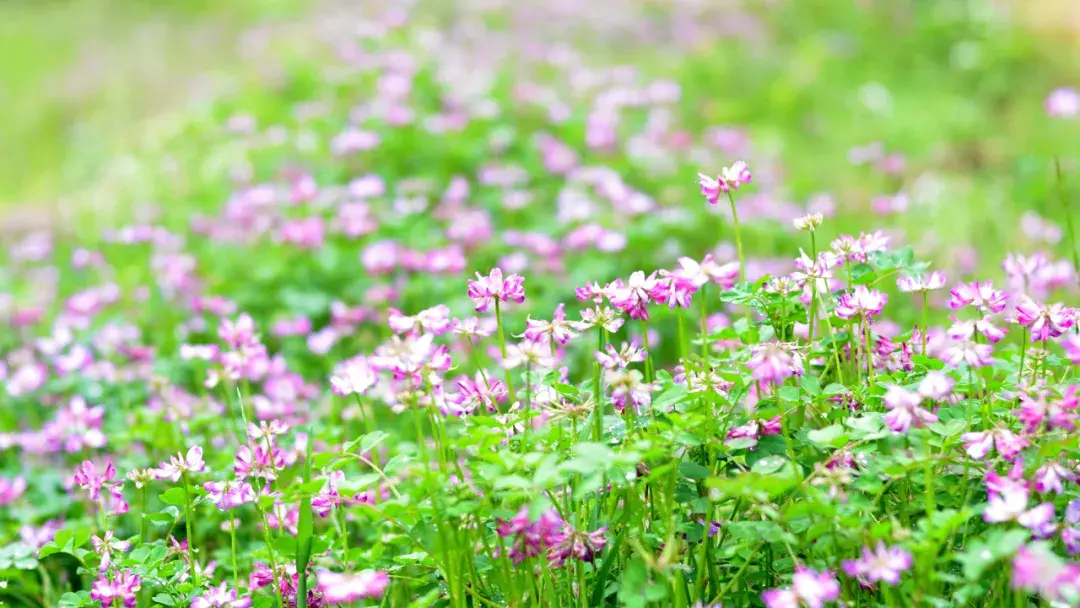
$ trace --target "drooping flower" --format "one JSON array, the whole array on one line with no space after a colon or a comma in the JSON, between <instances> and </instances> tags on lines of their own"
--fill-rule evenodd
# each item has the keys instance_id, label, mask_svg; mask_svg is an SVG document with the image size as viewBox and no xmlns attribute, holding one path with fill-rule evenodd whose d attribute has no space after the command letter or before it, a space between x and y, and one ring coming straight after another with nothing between
<instances>
[{"instance_id":1,"label":"drooping flower","mask_svg":"<svg viewBox=\"0 0 1080 608\"><path fill-rule=\"evenodd\" d=\"M498 410L496 403L504 400L508 395L508 390L505 384L496 378L486 377L482 372L477 371L474 378L463 376L456 381L457 392L449 395L445 401L454 406L443 413L450 415L460 416L473 413L477 408L482 408L489 413L493 413Z\"/></svg>"},{"instance_id":2,"label":"drooping flower","mask_svg":"<svg viewBox=\"0 0 1080 608\"><path fill-rule=\"evenodd\" d=\"M361 600L378 598L382 596L390 583L389 575L385 572L370 570L366 570L353 574L348 574L325 571L317 572L318 587L324 603L331 605L350 604Z\"/></svg>"},{"instance_id":3,"label":"drooping flower","mask_svg":"<svg viewBox=\"0 0 1080 608\"><path fill-rule=\"evenodd\" d=\"M564 523L555 509L549 509L540 514L535 521L530 520L528 507L523 505L511 520L497 519L497 530L500 537L512 539L508 556L516 566L526 559L543 555L561 538L561 533Z\"/></svg>"},{"instance_id":4,"label":"drooping flower","mask_svg":"<svg viewBox=\"0 0 1080 608\"><path fill-rule=\"evenodd\" d=\"M844 561L842 566L845 573L854 578L862 585L866 587L874 587L879 581L892 586L898 585L902 573L912 567L912 555L901 547L887 547L884 542L879 542L873 550L868 547L863 548L859 559Z\"/></svg>"}]
</instances>

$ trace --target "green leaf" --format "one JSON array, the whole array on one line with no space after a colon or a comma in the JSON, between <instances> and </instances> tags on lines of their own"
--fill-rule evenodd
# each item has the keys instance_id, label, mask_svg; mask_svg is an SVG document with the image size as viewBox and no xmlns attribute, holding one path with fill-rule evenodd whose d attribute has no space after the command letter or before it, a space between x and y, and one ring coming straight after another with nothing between
<instances>
[{"instance_id":1,"label":"green leaf","mask_svg":"<svg viewBox=\"0 0 1080 608\"><path fill-rule=\"evenodd\" d=\"M985 540L975 542L956 558L963 564L964 575L967 580L973 581L979 578L987 568L1003 558L1011 555L1029 539L1030 535L1028 531L1020 529L1006 530L996 529L989 532Z\"/></svg>"},{"instance_id":2,"label":"green leaf","mask_svg":"<svg viewBox=\"0 0 1080 608\"><path fill-rule=\"evenodd\" d=\"M164 606L175 606L176 602L173 597L165 593L160 593L153 596L152 600L157 603Z\"/></svg>"},{"instance_id":3,"label":"green leaf","mask_svg":"<svg viewBox=\"0 0 1080 608\"><path fill-rule=\"evenodd\" d=\"M831 396L842 395L848 393L848 389L844 385L837 383L831 383L826 386L822 392L827 396Z\"/></svg>"},{"instance_id":4,"label":"green leaf","mask_svg":"<svg viewBox=\"0 0 1080 608\"><path fill-rule=\"evenodd\" d=\"M805 375L802 381L802 387L805 392L812 396L816 396L820 394L821 390L820 381L818 377L810 375Z\"/></svg>"},{"instance_id":5,"label":"green leaf","mask_svg":"<svg viewBox=\"0 0 1080 608\"><path fill-rule=\"evenodd\" d=\"M845 433L843 427L839 424L834 424L824 428L812 430L807 433L807 437L815 444L824 447L840 447L844 445L848 442L848 437Z\"/></svg>"},{"instance_id":6,"label":"green leaf","mask_svg":"<svg viewBox=\"0 0 1080 608\"><path fill-rule=\"evenodd\" d=\"M187 496L183 488L179 487L174 487L162 493L159 497L162 502L167 505L178 506L186 505Z\"/></svg>"},{"instance_id":7,"label":"green leaf","mask_svg":"<svg viewBox=\"0 0 1080 608\"><path fill-rule=\"evenodd\" d=\"M712 472L706 467L697 463L689 461L684 461L679 466L679 470L686 478L693 480L698 480L703 479L709 476Z\"/></svg>"}]
</instances>

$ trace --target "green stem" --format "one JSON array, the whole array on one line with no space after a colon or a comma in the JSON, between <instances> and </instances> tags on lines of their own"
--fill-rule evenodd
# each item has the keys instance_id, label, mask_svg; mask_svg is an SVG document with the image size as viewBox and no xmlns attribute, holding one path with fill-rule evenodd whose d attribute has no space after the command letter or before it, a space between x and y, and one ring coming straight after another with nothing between
<instances>
[{"instance_id":1,"label":"green stem","mask_svg":"<svg viewBox=\"0 0 1080 608\"><path fill-rule=\"evenodd\" d=\"M506 342L501 313L500 301L496 297L495 302L495 310L497 326L497 333L500 345L500 351L503 361L507 358ZM508 399L510 407L514 404L516 394L514 388L510 369L506 369L506 382L509 396Z\"/></svg>"},{"instance_id":2,"label":"green stem","mask_svg":"<svg viewBox=\"0 0 1080 608\"><path fill-rule=\"evenodd\" d=\"M233 571L234 587L239 590L240 589L239 578L239 571L237 559L237 548L236 533L237 521L231 521L229 526L230 530L231 550L231 554Z\"/></svg>"},{"instance_id":3,"label":"green stem","mask_svg":"<svg viewBox=\"0 0 1080 608\"><path fill-rule=\"evenodd\" d=\"M1055 155L1054 163L1058 194L1065 211L1064 215L1066 230L1069 236L1073 263L1074 268L1080 269L1080 245L1077 241L1069 197L1066 195L1059 157Z\"/></svg>"},{"instance_id":4,"label":"green stem","mask_svg":"<svg viewBox=\"0 0 1080 608\"><path fill-rule=\"evenodd\" d=\"M741 231L735 202L731 189L728 189L727 193L732 213L733 225L735 233L736 246L739 263L739 270L740 282L746 282L745 267L741 237Z\"/></svg>"},{"instance_id":5,"label":"green stem","mask_svg":"<svg viewBox=\"0 0 1080 608\"><path fill-rule=\"evenodd\" d=\"M197 588L199 587L199 581L194 547L195 541L192 530L192 520L194 516L190 491L189 484L186 473L182 473L181 476L185 496L186 512L185 520L187 540L187 548L189 563L190 573L193 585Z\"/></svg>"}]
</instances>

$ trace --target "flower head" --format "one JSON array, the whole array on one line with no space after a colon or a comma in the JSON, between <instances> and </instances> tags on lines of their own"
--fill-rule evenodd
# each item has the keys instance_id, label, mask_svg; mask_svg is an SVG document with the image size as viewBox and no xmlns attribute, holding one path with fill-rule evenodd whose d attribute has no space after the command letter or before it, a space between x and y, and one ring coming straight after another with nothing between
<instances>
[{"instance_id":1,"label":"flower head","mask_svg":"<svg viewBox=\"0 0 1080 608\"><path fill-rule=\"evenodd\" d=\"M901 573L909 569L912 565L912 557L910 553L899 547L887 547L882 541L872 550L868 547L863 548L860 558L856 560L848 560L843 563L843 569L845 573L859 581L864 587L871 587L880 581L892 586L899 583Z\"/></svg>"},{"instance_id":2,"label":"flower head","mask_svg":"<svg viewBox=\"0 0 1080 608\"><path fill-rule=\"evenodd\" d=\"M504 278L501 268L493 268L486 277L476 272L476 280L468 280L468 297L472 299L477 312L487 312L496 301L522 303L525 298L525 291L523 285L524 278L516 274L512 274Z\"/></svg>"},{"instance_id":3,"label":"flower head","mask_svg":"<svg viewBox=\"0 0 1080 608\"><path fill-rule=\"evenodd\" d=\"M203 452L202 448L198 446L192 446L186 454L178 454L171 457L169 462L161 462L156 472L158 479L169 479L174 482L179 481L182 475L189 473L196 473L205 471L205 464L202 456Z\"/></svg>"},{"instance_id":4,"label":"flower head","mask_svg":"<svg viewBox=\"0 0 1080 608\"><path fill-rule=\"evenodd\" d=\"M317 573L318 587L326 604L335 605L350 604L357 601L381 597L390 583L389 575L385 572L370 570L366 570L353 574L349 574L321 571Z\"/></svg>"}]
</instances>

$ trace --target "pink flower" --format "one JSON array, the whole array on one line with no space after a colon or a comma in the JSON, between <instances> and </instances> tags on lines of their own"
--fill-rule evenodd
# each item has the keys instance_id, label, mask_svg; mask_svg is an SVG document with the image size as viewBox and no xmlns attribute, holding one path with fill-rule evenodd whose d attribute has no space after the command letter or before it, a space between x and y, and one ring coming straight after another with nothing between
<instances>
[{"instance_id":1,"label":"pink flower","mask_svg":"<svg viewBox=\"0 0 1080 608\"><path fill-rule=\"evenodd\" d=\"M625 312L631 319L648 320L648 311L647 307L652 298L652 293L655 289L657 284L655 272L647 276L643 271L635 271L631 275L625 285L620 285L610 292L609 299L613 306Z\"/></svg>"},{"instance_id":2,"label":"pink flower","mask_svg":"<svg viewBox=\"0 0 1080 608\"><path fill-rule=\"evenodd\" d=\"M1047 341L1051 337L1059 337L1074 325L1075 311L1066 307L1059 302L1048 307L1037 303L1029 297L1025 295L1016 307L1017 322L1021 325L1031 329L1031 342Z\"/></svg>"},{"instance_id":3,"label":"pink flower","mask_svg":"<svg viewBox=\"0 0 1080 608\"><path fill-rule=\"evenodd\" d=\"M1070 335L1064 340L1062 344L1065 350L1066 356L1073 365L1080 365L1080 335Z\"/></svg>"},{"instance_id":4,"label":"pink flower","mask_svg":"<svg viewBox=\"0 0 1080 608\"><path fill-rule=\"evenodd\" d=\"M514 273L504 279L501 269L495 268L490 271L489 276L483 276L476 272L476 281L469 279L468 284L468 297L473 300L476 312L486 312L497 301L522 303L526 297L523 285L524 278Z\"/></svg>"},{"instance_id":5,"label":"pink flower","mask_svg":"<svg viewBox=\"0 0 1080 608\"><path fill-rule=\"evenodd\" d=\"M249 596L242 596L238 597L238 592L234 589L230 590L224 582L219 587L210 587L206 592L192 600L190 608L248 608L251 604L251 600Z\"/></svg>"},{"instance_id":6,"label":"pink flower","mask_svg":"<svg viewBox=\"0 0 1080 608\"><path fill-rule=\"evenodd\" d=\"M1052 493L1062 494L1064 491L1063 481L1076 481L1076 474L1063 466L1053 461L1049 461L1036 470L1033 476L1033 486L1035 491L1041 493Z\"/></svg>"},{"instance_id":7,"label":"pink flower","mask_svg":"<svg viewBox=\"0 0 1080 608\"><path fill-rule=\"evenodd\" d=\"M993 281L986 282L958 283L950 292L949 308L958 309L968 306L972 306L982 312L1000 313L1007 305L1008 295L1003 291L993 289Z\"/></svg>"},{"instance_id":8,"label":"pink flower","mask_svg":"<svg viewBox=\"0 0 1080 608\"><path fill-rule=\"evenodd\" d=\"M525 559L542 555L561 539L561 533L564 523L555 509L549 509L540 514L534 522L530 520L528 507L523 505L511 520L497 519L497 532L501 538L512 538L508 556L515 565L520 565Z\"/></svg>"},{"instance_id":9,"label":"pink flower","mask_svg":"<svg viewBox=\"0 0 1080 608\"><path fill-rule=\"evenodd\" d=\"M1006 478L991 470L986 477L986 483L988 498L988 505L983 513L984 520L989 523L996 523L1015 520L1023 514L1027 509L1029 498L1029 484L1021 478L1021 471L1015 466Z\"/></svg>"},{"instance_id":10,"label":"pink flower","mask_svg":"<svg viewBox=\"0 0 1080 608\"><path fill-rule=\"evenodd\" d=\"M376 384L378 377L366 358L362 357L355 357L337 366L334 375L330 376L331 389L333 393L340 396L359 395L365 394L370 388Z\"/></svg>"},{"instance_id":11,"label":"pink flower","mask_svg":"<svg viewBox=\"0 0 1080 608\"><path fill-rule=\"evenodd\" d=\"M563 567L569 559L574 559L586 563L592 563L606 543L605 535L607 528L603 527L591 532L584 532L576 530L567 523L563 523L562 529L551 540L552 545L548 552L548 559L551 566L556 567Z\"/></svg>"},{"instance_id":12,"label":"pink flower","mask_svg":"<svg viewBox=\"0 0 1080 608\"><path fill-rule=\"evenodd\" d=\"M101 557L101 561L99 565L99 571L104 572L108 570L111 565L112 552L118 552L122 553L129 550L131 545L130 541L123 541L114 538L114 533L110 530L105 532L104 537L91 536L91 542L95 552Z\"/></svg>"},{"instance_id":13,"label":"pink flower","mask_svg":"<svg viewBox=\"0 0 1080 608\"><path fill-rule=\"evenodd\" d=\"M885 425L895 432L906 434L912 425L919 427L938 421L937 416L920 406L922 398L918 393L912 392L892 384L887 390L884 401L890 410L884 417Z\"/></svg>"},{"instance_id":14,"label":"pink flower","mask_svg":"<svg viewBox=\"0 0 1080 608\"><path fill-rule=\"evenodd\" d=\"M390 582L388 573L371 570L365 570L353 575L323 571L317 572L318 588L322 595L323 601L331 605L349 604L360 600L377 598L383 595Z\"/></svg>"},{"instance_id":15,"label":"pink flower","mask_svg":"<svg viewBox=\"0 0 1080 608\"><path fill-rule=\"evenodd\" d=\"M973 368L980 368L992 365L994 361L992 357L993 349L992 345L976 343L970 340L959 340L954 342L940 354L942 361L954 368L959 367L962 362Z\"/></svg>"},{"instance_id":16,"label":"pink flower","mask_svg":"<svg viewBox=\"0 0 1080 608\"><path fill-rule=\"evenodd\" d=\"M897 281L897 285L900 291L905 292L925 292L942 288L945 284L946 280L945 274L939 271L934 271L928 274L922 274L900 277Z\"/></svg>"},{"instance_id":17,"label":"pink flower","mask_svg":"<svg viewBox=\"0 0 1080 608\"><path fill-rule=\"evenodd\" d=\"M849 319L858 316L875 316L881 314L883 308L888 300L888 296L882 292L876 290L872 291L862 285L857 285L852 292L842 294L838 299L835 309L836 315L843 319Z\"/></svg>"},{"instance_id":18,"label":"pink flower","mask_svg":"<svg viewBox=\"0 0 1080 608\"><path fill-rule=\"evenodd\" d=\"M826 571L819 574L814 570L798 565L793 576L791 588L771 589L764 592L761 597L767 608L798 608L802 606L809 608L822 608L826 603L836 601L840 595L840 586L832 572Z\"/></svg>"},{"instance_id":19,"label":"pink flower","mask_svg":"<svg viewBox=\"0 0 1080 608\"><path fill-rule=\"evenodd\" d=\"M655 385L643 381L643 374L637 370L621 370L617 369L605 371L605 383L611 390L611 401L617 411L622 412L627 405L633 405L636 411L640 411L652 402L651 393L658 389Z\"/></svg>"},{"instance_id":20,"label":"pink flower","mask_svg":"<svg viewBox=\"0 0 1080 608\"><path fill-rule=\"evenodd\" d=\"M596 306L596 307L583 310L581 313L582 320L573 324L574 328L579 331L586 331L594 327L599 327L609 333L616 333L621 328L625 321L615 310L609 307Z\"/></svg>"},{"instance_id":21,"label":"pink flower","mask_svg":"<svg viewBox=\"0 0 1080 608\"><path fill-rule=\"evenodd\" d=\"M449 308L443 304L438 305L424 310L413 316L407 316L393 308L389 309L388 324L395 333L402 334L410 332L417 333L430 333L437 336L445 333L450 329L451 325L449 314Z\"/></svg>"},{"instance_id":22,"label":"pink flower","mask_svg":"<svg viewBox=\"0 0 1080 608\"><path fill-rule=\"evenodd\" d=\"M946 399L951 395L954 382L945 372L934 370L927 373L918 386L918 393L926 399L938 401Z\"/></svg>"},{"instance_id":23,"label":"pink flower","mask_svg":"<svg viewBox=\"0 0 1080 608\"><path fill-rule=\"evenodd\" d=\"M710 282L718 284L724 289L729 289L734 285L739 273L739 263L735 261L721 265L716 262L711 254L707 254L700 263L688 257L679 257L680 268L672 272L678 276L689 281L697 289Z\"/></svg>"},{"instance_id":24,"label":"pink flower","mask_svg":"<svg viewBox=\"0 0 1080 608\"><path fill-rule=\"evenodd\" d=\"M976 333L979 333L986 337L988 343L997 343L1006 335L1006 331L992 324L989 317L964 321L957 321L955 317L950 317L954 322L946 334L954 340L961 341L974 339Z\"/></svg>"},{"instance_id":25,"label":"pink flower","mask_svg":"<svg viewBox=\"0 0 1080 608\"><path fill-rule=\"evenodd\" d=\"M458 391L447 398L448 403L457 406L444 413L458 416L472 413L479 407L483 407L489 414L497 411L496 403L505 400L508 394L505 384L495 378L485 377L482 372L476 372L475 380L465 376L461 377L457 382Z\"/></svg>"},{"instance_id":26,"label":"pink flower","mask_svg":"<svg viewBox=\"0 0 1080 608\"><path fill-rule=\"evenodd\" d=\"M781 420L779 415L769 420L761 421L754 419L743 425L737 426L732 428L725 439L725 443L731 443L732 440L741 439L749 440L747 448L751 450L755 449L758 441L761 437L768 435L776 435L781 433Z\"/></svg>"},{"instance_id":27,"label":"pink flower","mask_svg":"<svg viewBox=\"0 0 1080 608\"><path fill-rule=\"evenodd\" d=\"M202 456L203 452L201 447L197 446L192 446L185 455L178 454L171 457L169 463L161 462L156 472L158 479L169 479L174 482L179 481L182 476L187 473L196 473L205 471L205 464Z\"/></svg>"},{"instance_id":28,"label":"pink flower","mask_svg":"<svg viewBox=\"0 0 1080 608\"><path fill-rule=\"evenodd\" d=\"M883 542L879 542L873 551L868 547L863 548L860 558L856 560L847 560L843 562L843 569L846 574L858 580L860 584L866 587L873 587L877 582L881 581L891 586L898 584L902 573L912 567L912 557L910 553L899 547L887 547Z\"/></svg>"},{"instance_id":29,"label":"pink flower","mask_svg":"<svg viewBox=\"0 0 1080 608\"><path fill-rule=\"evenodd\" d=\"M527 320L527 327L523 337L527 340L545 343L552 339L559 345L564 345L577 335L571 322L567 321L565 314L565 305L560 303L555 310L552 321L534 320L530 316Z\"/></svg>"},{"instance_id":30,"label":"pink flower","mask_svg":"<svg viewBox=\"0 0 1080 608\"><path fill-rule=\"evenodd\" d=\"M991 448L995 448L1002 458L1008 461L1013 461L1028 444L1026 440L1003 428L997 428L990 431L965 433L961 436L961 440L965 445L965 450L969 457L980 461L986 458Z\"/></svg>"},{"instance_id":31,"label":"pink flower","mask_svg":"<svg viewBox=\"0 0 1080 608\"><path fill-rule=\"evenodd\" d=\"M256 333L256 328L253 320L247 313L243 313L234 321L227 319L222 319L218 330L218 334L221 339L233 349L241 349L245 347L253 346L258 343L258 337Z\"/></svg>"},{"instance_id":32,"label":"pink flower","mask_svg":"<svg viewBox=\"0 0 1080 608\"><path fill-rule=\"evenodd\" d=\"M765 384L778 386L783 383L786 378L797 375L802 375L804 370L802 355L790 344L778 342L767 342L753 347L751 356L747 363L752 372L752 378Z\"/></svg>"},{"instance_id":33,"label":"pink flower","mask_svg":"<svg viewBox=\"0 0 1080 608\"><path fill-rule=\"evenodd\" d=\"M91 598L100 602L103 608L113 608L117 599L127 608L132 608L136 607L137 593L141 588L139 576L134 574L129 570L121 570L110 581L108 576L103 574L92 586L90 594Z\"/></svg>"},{"instance_id":34,"label":"pink flower","mask_svg":"<svg viewBox=\"0 0 1080 608\"><path fill-rule=\"evenodd\" d=\"M207 493L210 500L222 511L238 507L242 505L254 502L256 498L253 487L248 482L236 481L226 481L224 482L206 482L203 486Z\"/></svg>"},{"instance_id":35,"label":"pink flower","mask_svg":"<svg viewBox=\"0 0 1080 608\"><path fill-rule=\"evenodd\" d=\"M1059 400L1051 400L1048 394L1027 392L1021 393L1020 398L1020 408L1014 412L1023 424L1025 432L1036 433L1045 422L1047 429L1059 429L1071 431L1076 429L1077 408L1080 403L1080 386L1071 384Z\"/></svg>"},{"instance_id":36,"label":"pink flower","mask_svg":"<svg viewBox=\"0 0 1080 608\"><path fill-rule=\"evenodd\" d=\"M1062 87L1054 90L1048 95L1044 102L1044 108L1048 116L1060 118L1074 118L1080 114L1080 92L1074 89L1066 87Z\"/></svg>"},{"instance_id":37,"label":"pink flower","mask_svg":"<svg viewBox=\"0 0 1080 608\"><path fill-rule=\"evenodd\" d=\"M111 512L115 515L120 515L128 512L129 506L124 500L122 493L122 483L111 482L117 475L112 461L107 462L102 473L99 474L93 462L88 460L76 467L72 482L88 492L89 498L94 501L100 501L104 504L111 502Z\"/></svg>"},{"instance_id":38,"label":"pink flower","mask_svg":"<svg viewBox=\"0 0 1080 608\"><path fill-rule=\"evenodd\" d=\"M631 363L643 362L647 357L647 353L639 346L635 343L623 342L621 346L617 351L612 344L605 344L605 352L597 351L594 352L594 357L599 364L603 367L610 370L617 369L627 369Z\"/></svg>"},{"instance_id":39,"label":"pink flower","mask_svg":"<svg viewBox=\"0 0 1080 608\"><path fill-rule=\"evenodd\" d=\"M27 484L25 480L22 476L17 476L11 479L5 478L0 478L0 506L5 506L10 504L22 496L25 492L27 488Z\"/></svg>"}]
</instances>

